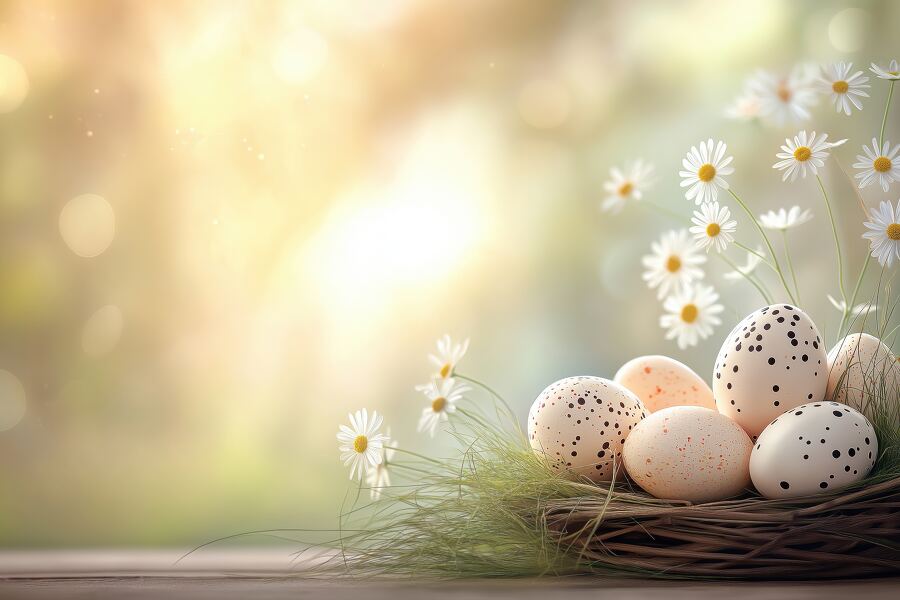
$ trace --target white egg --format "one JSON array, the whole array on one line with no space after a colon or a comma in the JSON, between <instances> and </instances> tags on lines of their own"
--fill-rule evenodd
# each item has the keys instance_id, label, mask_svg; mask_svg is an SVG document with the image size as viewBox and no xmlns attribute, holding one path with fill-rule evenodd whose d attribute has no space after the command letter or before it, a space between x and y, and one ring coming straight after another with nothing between
<instances>
[{"instance_id":1,"label":"white egg","mask_svg":"<svg viewBox=\"0 0 900 600\"><path fill-rule=\"evenodd\" d=\"M826 399L844 403L860 411L869 419L873 418L875 407L873 402L882 392L886 392L886 400L896 404L900 395L900 365L890 349L877 338L866 333L855 333L846 337L836 344L828 353L828 362L829 374Z\"/></svg>"},{"instance_id":2,"label":"white egg","mask_svg":"<svg viewBox=\"0 0 900 600\"><path fill-rule=\"evenodd\" d=\"M706 502L724 499L739 494L750 483L749 464L753 444L746 432L731 419L711 409L694 406L674 406L651 414L636 425L624 444L623 457L626 470L633 480L651 495L659 498Z\"/></svg>"},{"instance_id":3,"label":"white egg","mask_svg":"<svg viewBox=\"0 0 900 600\"><path fill-rule=\"evenodd\" d=\"M531 446L536 453L545 458L552 469L566 473L573 477L583 476L595 481L610 481L615 471L620 471L622 446L635 425L647 414L638 398L628 390L609 380L592 376L576 376L560 380L547 387L537 398L531 408L528 419L528 433Z\"/></svg>"},{"instance_id":4,"label":"white egg","mask_svg":"<svg viewBox=\"0 0 900 600\"><path fill-rule=\"evenodd\" d=\"M750 460L750 472L753 483L759 492L767 498L783 498L807 496L842 488L865 477L874 465L878 451L878 444L873 426L860 412L838 402L819 402L800 405L777 418L759 435Z\"/></svg>"},{"instance_id":5,"label":"white egg","mask_svg":"<svg viewBox=\"0 0 900 600\"><path fill-rule=\"evenodd\" d=\"M614 381L633 392L642 402L646 410L650 413L673 406L699 406L716 409L712 391L707 383L690 368L678 361L665 356L652 355L638 357L624 364L615 375Z\"/></svg>"},{"instance_id":6,"label":"white egg","mask_svg":"<svg viewBox=\"0 0 900 600\"><path fill-rule=\"evenodd\" d=\"M744 428L751 437L757 436L772 420L785 411L811 401L824 400L827 383L827 357L823 342L815 325L802 310L786 304L776 304L759 309L742 320L729 334L716 359L713 380L713 392L719 412L733 419Z\"/></svg>"}]
</instances>

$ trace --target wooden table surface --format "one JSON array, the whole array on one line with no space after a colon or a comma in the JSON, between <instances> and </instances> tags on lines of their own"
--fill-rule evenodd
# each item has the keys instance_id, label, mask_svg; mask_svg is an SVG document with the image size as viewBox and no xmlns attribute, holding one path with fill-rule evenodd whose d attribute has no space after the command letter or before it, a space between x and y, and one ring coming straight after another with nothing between
<instances>
[{"instance_id":1,"label":"wooden table surface","mask_svg":"<svg viewBox=\"0 0 900 600\"><path fill-rule=\"evenodd\" d=\"M489 580L438 582L391 582L337 578L331 581L304 578L302 568L292 564L289 550L261 549L203 551L175 564L184 552L180 550L0 551L0 598L48 599L52 598L191 599L324 598L343 600L419 599L423 597L441 599L481 598L493 600L599 599L632 600L638 598L681 600L726 597L730 600L781 598L799 599L900 598L900 578L856 581L787 583L769 582L719 583L670 582L576 578L525 580Z\"/></svg>"}]
</instances>

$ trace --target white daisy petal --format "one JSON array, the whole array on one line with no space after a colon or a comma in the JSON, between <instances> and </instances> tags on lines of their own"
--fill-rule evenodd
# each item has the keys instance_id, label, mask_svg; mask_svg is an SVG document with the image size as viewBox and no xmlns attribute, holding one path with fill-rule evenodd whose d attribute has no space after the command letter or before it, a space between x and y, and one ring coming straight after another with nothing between
<instances>
[{"instance_id":1,"label":"white daisy petal","mask_svg":"<svg viewBox=\"0 0 900 600\"><path fill-rule=\"evenodd\" d=\"M897 158L898 145L892 149L888 140L880 148L877 140L873 137L871 145L862 146L865 156L857 155L857 162L852 165L861 172L855 174L855 178L860 179L859 188L865 188L870 184L877 181L884 191L888 191L891 184L900 180L900 159Z\"/></svg>"},{"instance_id":2,"label":"white daisy petal","mask_svg":"<svg viewBox=\"0 0 900 600\"><path fill-rule=\"evenodd\" d=\"M610 179L603 184L607 194L601 206L604 212L619 213L629 201L638 200L642 197L642 192L649 188L653 182L651 178L654 169L653 165L646 163L641 159L637 159L621 169L614 167L610 169Z\"/></svg>"},{"instance_id":3,"label":"white daisy petal","mask_svg":"<svg viewBox=\"0 0 900 600\"><path fill-rule=\"evenodd\" d=\"M704 274L700 266L708 260L705 255L701 254L690 240L688 230L682 229L665 232L658 241L651 245L652 254L643 257L642 262L646 269L642 276L651 289L656 288L660 299L696 280L702 279Z\"/></svg>"},{"instance_id":4,"label":"white daisy petal","mask_svg":"<svg viewBox=\"0 0 900 600\"><path fill-rule=\"evenodd\" d=\"M893 264L895 258L900 259L900 223L897 223L897 217L900 213L900 200L898 200L896 211L890 202L882 201L877 209L870 210L869 221L865 222L864 226L871 231L862 234L862 238L870 240L870 250L872 257L876 258L881 266L890 268Z\"/></svg>"}]
</instances>

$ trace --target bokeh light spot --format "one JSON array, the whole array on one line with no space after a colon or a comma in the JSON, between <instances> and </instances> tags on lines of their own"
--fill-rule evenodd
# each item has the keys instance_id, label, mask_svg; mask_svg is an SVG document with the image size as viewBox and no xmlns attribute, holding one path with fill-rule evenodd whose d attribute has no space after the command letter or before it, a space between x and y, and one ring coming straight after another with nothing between
<instances>
[{"instance_id":1,"label":"bokeh light spot","mask_svg":"<svg viewBox=\"0 0 900 600\"><path fill-rule=\"evenodd\" d=\"M6 431L16 426L23 419L26 409L26 394L23 386L17 377L11 373L5 370L0 370L0 431Z\"/></svg>"},{"instance_id":2,"label":"bokeh light spot","mask_svg":"<svg viewBox=\"0 0 900 600\"><path fill-rule=\"evenodd\" d=\"M27 95L29 88L29 82L25 71L21 64L15 60L5 55L0 54L0 113L4 113L12 111L19 107Z\"/></svg>"},{"instance_id":3,"label":"bokeh light spot","mask_svg":"<svg viewBox=\"0 0 900 600\"><path fill-rule=\"evenodd\" d=\"M844 52L852 52L861 50L870 27L870 18L867 12L858 8L847 8L835 14L830 21L828 27L828 34L829 40L835 49Z\"/></svg>"},{"instance_id":4,"label":"bokeh light spot","mask_svg":"<svg viewBox=\"0 0 900 600\"><path fill-rule=\"evenodd\" d=\"M111 206L103 197L95 194L82 194L69 201L60 213L59 222L59 227L62 238L72 251L79 256L87 258L98 256L106 250L112 242L115 235L115 215Z\"/></svg>"},{"instance_id":5,"label":"bokeh light spot","mask_svg":"<svg viewBox=\"0 0 900 600\"><path fill-rule=\"evenodd\" d=\"M551 129L562 125L569 117L571 101L569 92L561 83L554 81L541 79L529 82L522 89L518 98L518 108L521 116L526 123L538 129Z\"/></svg>"},{"instance_id":6,"label":"bokeh light spot","mask_svg":"<svg viewBox=\"0 0 900 600\"><path fill-rule=\"evenodd\" d=\"M272 61L273 67L277 76L287 83L296 85L306 83L313 79L323 68L328 58L328 46L324 38L313 30L301 28L291 32L280 41L275 49Z\"/></svg>"},{"instance_id":7,"label":"bokeh light spot","mask_svg":"<svg viewBox=\"0 0 900 600\"><path fill-rule=\"evenodd\" d=\"M101 356L113 350L120 339L123 327L123 317L120 309L112 304L99 308L86 322L83 328L81 341L84 352L90 356Z\"/></svg>"}]
</instances>

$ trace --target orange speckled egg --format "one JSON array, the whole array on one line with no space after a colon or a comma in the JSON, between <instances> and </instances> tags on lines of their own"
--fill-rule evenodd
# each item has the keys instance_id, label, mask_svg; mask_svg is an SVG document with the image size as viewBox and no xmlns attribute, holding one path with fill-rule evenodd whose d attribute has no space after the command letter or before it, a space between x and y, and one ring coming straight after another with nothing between
<instances>
[{"instance_id":1,"label":"orange speckled egg","mask_svg":"<svg viewBox=\"0 0 900 600\"><path fill-rule=\"evenodd\" d=\"M624 364L615 375L614 381L623 386L639 397L648 411L653 412L674 406L701 406L715 410L716 406L711 388L703 379L683 363L668 357L659 355L640 356Z\"/></svg>"},{"instance_id":2,"label":"orange speckled egg","mask_svg":"<svg viewBox=\"0 0 900 600\"><path fill-rule=\"evenodd\" d=\"M623 449L623 463L630 477L646 491L657 498L685 500L697 503L721 500L739 494L750 483L749 462L753 446L749 436L740 426L729 418L711 409L694 406L675 406L655 412L638 423L626 440Z\"/></svg>"}]
</instances>

